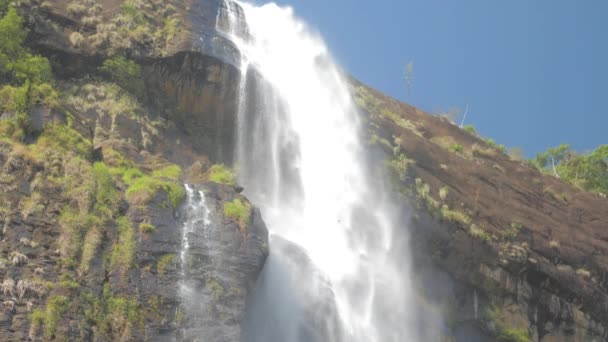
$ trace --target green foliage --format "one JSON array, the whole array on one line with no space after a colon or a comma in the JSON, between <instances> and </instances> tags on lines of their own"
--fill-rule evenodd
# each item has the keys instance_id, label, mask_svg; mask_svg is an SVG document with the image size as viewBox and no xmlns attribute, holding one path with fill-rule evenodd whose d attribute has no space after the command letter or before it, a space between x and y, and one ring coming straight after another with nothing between
<instances>
[{"instance_id":1,"label":"green foliage","mask_svg":"<svg viewBox=\"0 0 608 342\"><path fill-rule=\"evenodd\" d=\"M512 239L516 238L519 234L523 226L521 223L517 222L511 222L510 227L504 230L503 232L503 236L508 239Z\"/></svg>"},{"instance_id":2,"label":"green foliage","mask_svg":"<svg viewBox=\"0 0 608 342\"><path fill-rule=\"evenodd\" d=\"M463 153L464 149L462 145L458 144L452 144L449 149L451 152L458 153Z\"/></svg>"},{"instance_id":3,"label":"green foliage","mask_svg":"<svg viewBox=\"0 0 608 342\"><path fill-rule=\"evenodd\" d=\"M470 225L472 221L470 217L467 215L461 212L454 210L450 210L448 206L447 205L443 205L441 209L441 214L443 218L450 221L462 223L464 225Z\"/></svg>"},{"instance_id":4,"label":"green foliage","mask_svg":"<svg viewBox=\"0 0 608 342\"><path fill-rule=\"evenodd\" d=\"M512 328L508 326L504 323L502 321L500 310L497 308L487 310L484 314L484 319L491 322L495 325L497 332L497 341L504 342L532 342L529 333L526 329L518 329Z\"/></svg>"},{"instance_id":5,"label":"green foliage","mask_svg":"<svg viewBox=\"0 0 608 342\"><path fill-rule=\"evenodd\" d=\"M479 227L475 224L471 224L469 228L469 233L474 237L484 241L489 241L490 239L490 235L483 229Z\"/></svg>"},{"instance_id":6,"label":"green foliage","mask_svg":"<svg viewBox=\"0 0 608 342\"><path fill-rule=\"evenodd\" d=\"M168 254L163 256L158 260L157 265L157 272L160 277L164 276L168 267L174 262L175 256L174 254Z\"/></svg>"},{"instance_id":7,"label":"green foliage","mask_svg":"<svg viewBox=\"0 0 608 342\"><path fill-rule=\"evenodd\" d=\"M132 328L141 326L143 322L142 308L136 299L115 295L108 284L104 284L101 298L96 297L89 293L83 295L83 299L86 303L85 317L90 324L98 327L101 335L109 338L113 338L123 340L131 340Z\"/></svg>"},{"instance_id":8,"label":"green foliage","mask_svg":"<svg viewBox=\"0 0 608 342\"><path fill-rule=\"evenodd\" d=\"M571 149L568 144L563 144L555 148L550 148L545 152L539 153L532 163L545 172L553 174L555 172L561 179L582 189L588 191L608 193L608 145L602 145L595 150L588 154L584 155L579 154ZM555 170L552 168L555 164Z\"/></svg>"},{"instance_id":9,"label":"green foliage","mask_svg":"<svg viewBox=\"0 0 608 342\"><path fill-rule=\"evenodd\" d=\"M130 221L127 217L121 217L117 220L118 226L118 240L114 245L110 260L110 266L111 268L120 272L124 275L129 271L132 266L132 262L135 255L136 248L135 231L134 231Z\"/></svg>"},{"instance_id":10,"label":"green foliage","mask_svg":"<svg viewBox=\"0 0 608 342\"><path fill-rule=\"evenodd\" d=\"M49 60L43 57L32 55L25 45L25 39L27 32L23 25L23 20L12 6L7 8L6 2L0 4L0 12L6 13L0 20L0 81L0 110L6 112L17 114L25 114L31 105L43 104L53 108L58 105L58 96L51 84L53 80L52 72Z\"/></svg>"},{"instance_id":11,"label":"green foliage","mask_svg":"<svg viewBox=\"0 0 608 342\"><path fill-rule=\"evenodd\" d=\"M79 132L68 126L60 123L51 122L45 126L34 147L34 148L38 153L42 153L46 151L63 152L73 152L76 154L85 158L89 158L92 153L92 144L90 140L84 138Z\"/></svg>"},{"instance_id":12,"label":"green foliage","mask_svg":"<svg viewBox=\"0 0 608 342\"><path fill-rule=\"evenodd\" d=\"M126 192L126 197L130 204L142 205L146 204L153 200L158 191L164 191L168 194L171 205L175 208L177 208L186 195L182 185L177 183L163 180L148 176L142 176L144 177L137 178L129 187Z\"/></svg>"},{"instance_id":13,"label":"green foliage","mask_svg":"<svg viewBox=\"0 0 608 342\"><path fill-rule=\"evenodd\" d=\"M252 209L250 204L241 200L237 198L230 202L224 202L224 216L231 219L236 220L242 230L246 229L246 227L250 220L251 214L251 209Z\"/></svg>"},{"instance_id":14,"label":"green foliage","mask_svg":"<svg viewBox=\"0 0 608 342\"><path fill-rule=\"evenodd\" d=\"M44 326L44 336L48 339L53 338L56 332L57 324L68 307L69 303L69 299L64 296L51 296L48 300L45 310L38 309L34 310L30 316L30 321L31 321L35 331L37 327Z\"/></svg>"},{"instance_id":15,"label":"green foliage","mask_svg":"<svg viewBox=\"0 0 608 342\"><path fill-rule=\"evenodd\" d=\"M408 159L405 153L400 153L394 157L389 163L390 168L393 170L398 177L400 181L405 181L407 176L408 167L410 164L414 164L414 161Z\"/></svg>"},{"instance_id":16,"label":"green foliage","mask_svg":"<svg viewBox=\"0 0 608 342\"><path fill-rule=\"evenodd\" d=\"M100 68L100 71L121 87L137 96L142 96L144 86L141 73L141 67L136 63L121 56L118 57L115 57L105 60L103 64ZM123 8L132 8L131 6L123 5Z\"/></svg>"},{"instance_id":17,"label":"green foliage","mask_svg":"<svg viewBox=\"0 0 608 342\"><path fill-rule=\"evenodd\" d=\"M147 234L155 232L157 229L154 225L147 223L141 223L139 227L141 232Z\"/></svg>"},{"instance_id":18,"label":"green foliage","mask_svg":"<svg viewBox=\"0 0 608 342\"><path fill-rule=\"evenodd\" d=\"M464 130L472 135L477 135L477 133L476 129L473 125L469 124L470 125L465 125L463 128Z\"/></svg>"},{"instance_id":19,"label":"green foliage","mask_svg":"<svg viewBox=\"0 0 608 342\"><path fill-rule=\"evenodd\" d=\"M168 179L174 181L179 181L181 176L182 172L181 168L177 165L171 165L158 170L153 171L152 176L152 177L157 178L161 178Z\"/></svg>"},{"instance_id":20,"label":"green foliage","mask_svg":"<svg viewBox=\"0 0 608 342\"><path fill-rule=\"evenodd\" d=\"M235 176L232 170L222 164L216 164L211 167L209 173L208 179L212 182L229 185L234 185L235 180Z\"/></svg>"}]
</instances>

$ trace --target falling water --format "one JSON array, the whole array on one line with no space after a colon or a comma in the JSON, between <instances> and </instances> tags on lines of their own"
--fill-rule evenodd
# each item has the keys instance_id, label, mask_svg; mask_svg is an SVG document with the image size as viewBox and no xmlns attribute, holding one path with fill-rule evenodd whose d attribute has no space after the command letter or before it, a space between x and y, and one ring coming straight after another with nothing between
<instances>
[{"instance_id":1,"label":"falling water","mask_svg":"<svg viewBox=\"0 0 608 342\"><path fill-rule=\"evenodd\" d=\"M198 300L201 294L197 292L198 284L195 276L198 269L196 259L193 254L191 246L196 246L200 248L200 244L209 241L207 231L211 223L210 216L210 211L207 206L204 192L185 185L187 197L184 224L182 234L182 247L180 255L181 274L180 289L180 294L184 307L184 314L188 314L190 321L195 323L194 325L185 327L181 333L186 339L191 336L205 336L203 332L197 331L203 327L195 324L202 321L200 316L204 316L207 311L202 306L204 301Z\"/></svg>"},{"instance_id":2,"label":"falling water","mask_svg":"<svg viewBox=\"0 0 608 342\"><path fill-rule=\"evenodd\" d=\"M253 342L350 341L358 342L431 340L419 334L407 252L394 245L405 238L404 227L396 227L398 214L381 182L373 178L367 167L364 146L360 135L362 127L344 76L332 59L323 41L294 16L292 9L270 4L259 7L246 3L226 1L218 18L218 26L238 47L242 55L242 77L237 158L240 181L246 187L246 194L260 207L271 234L270 257L251 306L248 340ZM338 324L329 324L336 314Z\"/></svg>"}]
</instances>

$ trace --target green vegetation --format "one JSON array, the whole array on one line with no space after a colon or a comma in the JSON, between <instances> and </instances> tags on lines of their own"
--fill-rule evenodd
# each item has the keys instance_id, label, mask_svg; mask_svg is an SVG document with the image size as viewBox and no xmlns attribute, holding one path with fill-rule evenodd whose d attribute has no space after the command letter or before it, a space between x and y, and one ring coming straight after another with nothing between
<instances>
[{"instance_id":1,"label":"green vegetation","mask_svg":"<svg viewBox=\"0 0 608 342\"><path fill-rule=\"evenodd\" d=\"M405 153L399 153L389 162L389 166L394 172L398 177L400 181L405 181L407 176L408 166L415 162L410 159L408 159Z\"/></svg>"},{"instance_id":2,"label":"green vegetation","mask_svg":"<svg viewBox=\"0 0 608 342\"><path fill-rule=\"evenodd\" d=\"M484 315L485 320L492 322L495 326L497 331L497 341L504 342L531 342L531 339L529 333L526 329L517 329L510 327L506 326L502 321L501 314L498 308L494 308L486 311Z\"/></svg>"},{"instance_id":3,"label":"green vegetation","mask_svg":"<svg viewBox=\"0 0 608 342\"><path fill-rule=\"evenodd\" d=\"M34 147L33 148L41 157L45 152L50 150L54 152L72 152L84 158L89 158L93 150L91 141L86 139L78 132L69 126L58 123L50 123L45 126Z\"/></svg>"},{"instance_id":4,"label":"green vegetation","mask_svg":"<svg viewBox=\"0 0 608 342\"><path fill-rule=\"evenodd\" d=\"M62 317L63 313L67 310L69 303L69 299L64 296L51 296L48 300L45 310L37 309L30 314L30 318L32 326L31 329L34 331L38 330L38 327L44 327L44 336L48 339L53 338L56 332L57 324Z\"/></svg>"},{"instance_id":5,"label":"green vegetation","mask_svg":"<svg viewBox=\"0 0 608 342\"><path fill-rule=\"evenodd\" d=\"M429 209L434 210L440 208L440 202L434 199L431 195L431 190L429 185L423 182L418 178L415 180L416 184L416 191L420 199L424 201Z\"/></svg>"},{"instance_id":6,"label":"green vegetation","mask_svg":"<svg viewBox=\"0 0 608 342\"><path fill-rule=\"evenodd\" d=\"M239 225L241 232L245 230L250 220L251 214L252 209L250 204L241 200L237 198L230 202L224 202L224 213L225 217L235 220Z\"/></svg>"},{"instance_id":7,"label":"green vegetation","mask_svg":"<svg viewBox=\"0 0 608 342\"><path fill-rule=\"evenodd\" d=\"M118 224L118 240L114 245L110 260L110 267L114 270L118 270L124 276L126 276L126 272L128 272L132 266L133 259L135 255L136 247L135 232L128 218L126 217L121 217L117 220Z\"/></svg>"},{"instance_id":8,"label":"green vegetation","mask_svg":"<svg viewBox=\"0 0 608 342\"><path fill-rule=\"evenodd\" d=\"M439 192L439 195L442 201L446 201L449 193L449 187L445 186L441 188Z\"/></svg>"},{"instance_id":9,"label":"green vegetation","mask_svg":"<svg viewBox=\"0 0 608 342\"><path fill-rule=\"evenodd\" d=\"M489 241L490 239L490 235L483 229L479 227L475 224L471 224L469 228L469 233L474 237L484 241Z\"/></svg>"},{"instance_id":10,"label":"green vegetation","mask_svg":"<svg viewBox=\"0 0 608 342\"><path fill-rule=\"evenodd\" d=\"M175 258L175 254L166 254L159 259L157 263L157 272L160 277L164 276L168 267L173 264Z\"/></svg>"},{"instance_id":11,"label":"green vegetation","mask_svg":"<svg viewBox=\"0 0 608 342\"><path fill-rule=\"evenodd\" d=\"M108 284L104 284L101 298L89 293L83 294L81 298L86 303L82 306L85 308L85 317L90 325L98 327L100 335L107 338L112 337L122 340L131 340L132 328L143 326L143 319L142 308L136 299L115 295Z\"/></svg>"},{"instance_id":12,"label":"green vegetation","mask_svg":"<svg viewBox=\"0 0 608 342\"><path fill-rule=\"evenodd\" d=\"M148 203L154 199L158 191L163 191L167 193L169 198L170 204L176 209L185 197L185 191L182 185L178 182L182 172L178 165L171 165L153 172L151 176L146 175L138 169L134 168L115 168L112 172L116 175L120 175L122 179L129 187L126 192L126 197L129 203L137 205L143 205Z\"/></svg>"},{"instance_id":13,"label":"green vegetation","mask_svg":"<svg viewBox=\"0 0 608 342\"><path fill-rule=\"evenodd\" d=\"M222 164L216 164L211 167L209 173L208 180L219 184L234 185L235 179L234 172L224 165Z\"/></svg>"},{"instance_id":14,"label":"green vegetation","mask_svg":"<svg viewBox=\"0 0 608 342\"><path fill-rule=\"evenodd\" d=\"M580 154L571 149L569 145L564 144L555 148L551 148L544 152L537 155L532 164L547 173L555 175L567 182L584 190L595 192L608 193L608 145L602 145L595 150L588 154Z\"/></svg>"},{"instance_id":15,"label":"green vegetation","mask_svg":"<svg viewBox=\"0 0 608 342\"><path fill-rule=\"evenodd\" d=\"M453 210L450 210L448 206L444 204L441 208L441 215L444 219L455 222L458 222L464 225L469 225L472 223L472 219L467 215L461 212Z\"/></svg>"},{"instance_id":16,"label":"green vegetation","mask_svg":"<svg viewBox=\"0 0 608 342\"><path fill-rule=\"evenodd\" d=\"M510 226L509 228L504 230L503 232L503 236L508 239L513 239L517 237L523 227L522 223L516 222L511 222Z\"/></svg>"},{"instance_id":17,"label":"green vegetation","mask_svg":"<svg viewBox=\"0 0 608 342\"><path fill-rule=\"evenodd\" d=\"M29 130L29 117L28 112L32 106L41 104L54 109L58 104L58 95L53 86L53 76L49 61L44 57L33 55L25 46L27 31L23 25L23 20L14 8L3 1L0 6L0 10L3 15L0 21L0 112L11 114L9 119L4 119L0 125L0 137L21 141Z\"/></svg>"},{"instance_id":18,"label":"green vegetation","mask_svg":"<svg viewBox=\"0 0 608 342\"><path fill-rule=\"evenodd\" d=\"M225 290L223 286L215 279L208 279L206 283L206 288L210 290L215 300L217 300L221 299L224 295Z\"/></svg>"},{"instance_id":19,"label":"green vegetation","mask_svg":"<svg viewBox=\"0 0 608 342\"><path fill-rule=\"evenodd\" d=\"M389 108L388 107L386 102L382 101L377 97L372 94L365 87L361 86L356 88L355 101L358 106L366 110L372 115L379 116L391 121L402 128L406 129L419 136L422 136L422 134L416 125L401 116Z\"/></svg>"},{"instance_id":20,"label":"green vegetation","mask_svg":"<svg viewBox=\"0 0 608 342\"><path fill-rule=\"evenodd\" d=\"M477 133L476 129L473 125L469 124L470 125L465 125L463 128L464 130L472 135L477 135Z\"/></svg>"},{"instance_id":21,"label":"green vegetation","mask_svg":"<svg viewBox=\"0 0 608 342\"><path fill-rule=\"evenodd\" d=\"M150 234L151 233L156 232L157 228L153 225L148 223L141 223L139 226L141 232L146 234Z\"/></svg>"},{"instance_id":22,"label":"green vegetation","mask_svg":"<svg viewBox=\"0 0 608 342\"><path fill-rule=\"evenodd\" d=\"M449 147L449 151L451 152L458 153L463 153L464 149L462 145L458 144L453 144Z\"/></svg>"},{"instance_id":23,"label":"green vegetation","mask_svg":"<svg viewBox=\"0 0 608 342\"><path fill-rule=\"evenodd\" d=\"M143 95L144 85L141 73L141 67L136 63L121 56L106 59L100 69L100 71L110 79L121 87L137 96Z\"/></svg>"}]
</instances>

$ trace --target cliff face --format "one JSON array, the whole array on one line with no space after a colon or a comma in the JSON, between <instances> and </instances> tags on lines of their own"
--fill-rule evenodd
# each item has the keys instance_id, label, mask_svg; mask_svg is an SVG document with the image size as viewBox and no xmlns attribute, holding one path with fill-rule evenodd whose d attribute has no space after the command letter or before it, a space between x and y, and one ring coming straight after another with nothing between
<instances>
[{"instance_id":1,"label":"cliff face","mask_svg":"<svg viewBox=\"0 0 608 342\"><path fill-rule=\"evenodd\" d=\"M0 248L0 339L8 341L25 339L64 340L165 340L202 333L238 341L246 298L263 266L267 251L267 233L256 209L244 226L224 214L224 203L243 198L234 186L209 183L210 163L231 163L239 95L238 50L214 29L223 1L184 1L61 0L20 2L19 9L29 27L28 45L51 60L61 98L55 110L38 106L29 112L34 129L23 142L0 141L0 216L3 227ZM481 139L445 121L388 98L353 80L353 91L368 126L367 136L379 167L388 166L404 206L418 209L411 223L412 247L420 273L430 264L449 277L443 308L449 327L447 335L458 341L605 341L608 337L608 232L607 201L596 194L582 192L504 155ZM185 304L179 293L184 193L182 181L206 192L214 221L210 237L192 235L201 247L188 262L205 311L205 324L193 327ZM142 83L133 85L99 71L106 60L123 55L141 67L135 78Z\"/></svg>"},{"instance_id":2,"label":"cliff face","mask_svg":"<svg viewBox=\"0 0 608 342\"><path fill-rule=\"evenodd\" d=\"M608 203L602 194L587 193L540 172L522 161L513 160L496 146L442 118L431 116L417 109L389 98L353 80L353 91L368 123L368 136L371 145L383 151L394 177L393 183L407 203L418 209L411 223L414 254L421 264L429 260L451 275L458 283L446 298L455 298L449 308L448 321L455 331L476 327L489 341L493 335L505 341L604 341L608 336L608 281L606 274L608 267L608 210Z\"/></svg>"},{"instance_id":3,"label":"cliff face","mask_svg":"<svg viewBox=\"0 0 608 342\"><path fill-rule=\"evenodd\" d=\"M0 216L3 227L0 246L0 341L42 340L143 340L162 341L207 336L212 340L239 341L240 326L247 297L261 271L268 253L268 235L260 214L241 194L230 178L210 181L212 163L232 162L239 73L235 67L218 59L236 52L227 41L191 29L192 22L206 23L214 21L220 2L203 2L195 8L184 2L83 1L19 2L17 8L29 30L27 44L34 52L50 59L54 71L54 87L60 95L52 107L40 102L28 111L30 123L23 137L5 136L5 125L0 130ZM184 222L187 216L185 182L205 193L213 224L206 228L204 237L197 230L187 235L197 246L182 260ZM225 205L238 200L249 212L237 219L226 213ZM185 280L197 294L196 303L205 310L193 310L181 286ZM126 73L100 71L109 59ZM12 113L1 113L6 122L12 121Z\"/></svg>"}]
</instances>

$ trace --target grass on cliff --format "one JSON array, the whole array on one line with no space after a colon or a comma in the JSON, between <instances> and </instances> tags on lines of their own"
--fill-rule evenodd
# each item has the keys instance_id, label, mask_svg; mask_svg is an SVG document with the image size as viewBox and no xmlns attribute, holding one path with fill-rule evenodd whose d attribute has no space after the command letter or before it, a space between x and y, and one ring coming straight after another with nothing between
<instances>
[{"instance_id":1,"label":"grass on cliff","mask_svg":"<svg viewBox=\"0 0 608 342\"><path fill-rule=\"evenodd\" d=\"M30 315L31 326L30 329L30 336L35 336L39 327L43 327L44 335L47 339L52 339L55 335L57 328L57 323L61 320L62 316L69 306L69 299L64 296L52 296L48 299L46 307L44 310L40 309L35 309Z\"/></svg>"},{"instance_id":2,"label":"grass on cliff","mask_svg":"<svg viewBox=\"0 0 608 342\"><path fill-rule=\"evenodd\" d=\"M176 165L170 165L154 171L151 175L147 175L139 169L135 167L122 167L112 168L111 173L121 178L128 187L126 191L126 198L129 203L135 205L144 205L152 201L159 191L163 191L167 193L170 203L174 208L178 207L185 197L185 191L182 185L179 181L181 177L182 171L180 167Z\"/></svg>"},{"instance_id":3,"label":"grass on cliff","mask_svg":"<svg viewBox=\"0 0 608 342\"><path fill-rule=\"evenodd\" d=\"M127 217L121 217L117 220L118 230L118 240L115 242L110 259L110 268L115 271L118 271L122 276L126 276L126 273L131 269L136 250L136 239L135 232L130 221Z\"/></svg>"},{"instance_id":4,"label":"grass on cliff","mask_svg":"<svg viewBox=\"0 0 608 342\"><path fill-rule=\"evenodd\" d=\"M242 232L245 230L251 218L252 209L250 204L241 200L237 198L230 202L224 202L224 216L237 222Z\"/></svg>"},{"instance_id":5,"label":"grass on cliff","mask_svg":"<svg viewBox=\"0 0 608 342\"><path fill-rule=\"evenodd\" d=\"M211 167L209 171L208 179L210 182L214 182L219 184L234 185L235 181L235 176L234 172L223 164L216 164Z\"/></svg>"}]
</instances>

